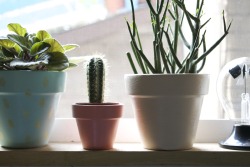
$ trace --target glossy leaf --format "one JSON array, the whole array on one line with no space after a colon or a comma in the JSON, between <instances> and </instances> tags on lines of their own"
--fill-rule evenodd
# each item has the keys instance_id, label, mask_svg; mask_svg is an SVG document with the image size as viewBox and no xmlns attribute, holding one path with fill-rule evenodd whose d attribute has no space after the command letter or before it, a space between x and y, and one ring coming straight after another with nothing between
<instances>
[{"instance_id":1,"label":"glossy leaf","mask_svg":"<svg viewBox=\"0 0 250 167\"><path fill-rule=\"evenodd\" d=\"M50 44L43 42L38 42L34 44L31 48L30 53L32 57L45 52L46 51L50 48Z\"/></svg>"},{"instance_id":2,"label":"glossy leaf","mask_svg":"<svg viewBox=\"0 0 250 167\"><path fill-rule=\"evenodd\" d=\"M78 65L73 63L69 63L69 67L67 68L71 68L79 66Z\"/></svg>"},{"instance_id":3,"label":"glossy leaf","mask_svg":"<svg viewBox=\"0 0 250 167\"><path fill-rule=\"evenodd\" d=\"M69 57L68 59L70 63L74 64L78 64L84 61L85 59L85 57L83 56L80 56L76 57Z\"/></svg>"},{"instance_id":4,"label":"glossy leaf","mask_svg":"<svg viewBox=\"0 0 250 167\"><path fill-rule=\"evenodd\" d=\"M36 37L36 34L29 34L29 36L28 34L26 38L28 39L29 46L32 46L34 43L39 42L41 41Z\"/></svg>"},{"instance_id":5,"label":"glossy leaf","mask_svg":"<svg viewBox=\"0 0 250 167\"><path fill-rule=\"evenodd\" d=\"M28 47L27 39L25 37L18 35L12 34L7 35L7 37L12 41L17 44L23 49L25 50L29 50Z\"/></svg>"},{"instance_id":6,"label":"glossy leaf","mask_svg":"<svg viewBox=\"0 0 250 167\"><path fill-rule=\"evenodd\" d=\"M59 52L64 53L64 49L60 43L55 39L51 38L48 38L43 41L45 42L51 45L51 47L46 51L51 52Z\"/></svg>"},{"instance_id":7,"label":"glossy leaf","mask_svg":"<svg viewBox=\"0 0 250 167\"><path fill-rule=\"evenodd\" d=\"M8 57L13 57L13 54L18 54L20 51L20 47L17 45L12 41L8 39L0 39L0 44L3 54Z\"/></svg>"},{"instance_id":8,"label":"glossy leaf","mask_svg":"<svg viewBox=\"0 0 250 167\"><path fill-rule=\"evenodd\" d=\"M64 53L58 52L54 52L52 53L48 53L48 58L49 64L48 62L47 68L48 70L57 71L61 71L69 67L69 64L68 59Z\"/></svg>"},{"instance_id":9,"label":"glossy leaf","mask_svg":"<svg viewBox=\"0 0 250 167\"><path fill-rule=\"evenodd\" d=\"M24 54L22 50L20 53L19 51L18 58L22 58Z\"/></svg>"},{"instance_id":10,"label":"glossy leaf","mask_svg":"<svg viewBox=\"0 0 250 167\"><path fill-rule=\"evenodd\" d=\"M15 67L24 68L22 69L26 68L35 69L36 66L41 65L48 64L48 60L47 59L36 61L30 62L24 61L20 59L16 59L10 62L10 67Z\"/></svg>"},{"instance_id":11,"label":"glossy leaf","mask_svg":"<svg viewBox=\"0 0 250 167\"><path fill-rule=\"evenodd\" d=\"M41 30L37 32L36 37L41 41L43 41L48 38L52 38L52 37L48 32L44 30Z\"/></svg>"},{"instance_id":12,"label":"glossy leaf","mask_svg":"<svg viewBox=\"0 0 250 167\"><path fill-rule=\"evenodd\" d=\"M14 48L17 53L20 53L22 49L21 48L19 45L15 44L13 48Z\"/></svg>"},{"instance_id":13,"label":"glossy leaf","mask_svg":"<svg viewBox=\"0 0 250 167\"><path fill-rule=\"evenodd\" d=\"M68 45L63 45L64 50L65 52L70 51L78 47L79 47L79 45L73 44L66 44Z\"/></svg>"},{"instance_id":14,"label":"glossy leaf","mask_svg":"<svg viewBox=\"0 0 250 167\"><path fill-rule=\"evenodd\" d=\"M11 61L15 58L12 57L9 57L5 56L3 52L0 51L0 63L6 63Z\"/></svg>"},{"instance_id":15,"label":"glossy leaf","mask_svg":"<svg viewBox=\"0 0 250 167\"><path fill-rule=\"evenodd\" d=\"M0 46L2 46L6 48L11 48L15 46L15 43L9 39L0 39Z\"/></svg>"},{"instance_id":16,"label":"glossy leaf","mask_svg":"<svg viewBox=\"0 0 250 167\"><path fill-rule=\"evenodd\" d=\"M18 53L13 49L15 48L11 48L7 49L3 47L2 48L2 53L4 56L5 57L9 57L14 58L16 54L17 56Z\"/></svg>"},{"instance_id":17,"label":"glossy leaf","mask_svg":"<svg viewBox=\"0 0 250 167\"><path fill-rule=\"evenodd\" d=\"M7 25L7 26L10 32L11 31L12 31L16 33L16 34L24 37L27 33L27 30L20 25L21 24L15 23L11 23Z\"/></svg>"},{"instance_id":18,"label":"glossy leaf","mask_svg":"<svg viewBox=\"0 0 250 167\"><path fill-rule=\"evenodd\" d=\"M44 30L41 30L36 33L29 34L20 24L13 23L8 24L8 29L15 33L7 34L7 37L1 38L0 36L0 70L47 70L60 71L65 69L69 67L74 67L77 65L73 62L69 62L68 59L64 53L78 47L78 45L72 44L67 45L63 46L56 40L52 38L50 34Z\"/></svg>"}]
</instances>

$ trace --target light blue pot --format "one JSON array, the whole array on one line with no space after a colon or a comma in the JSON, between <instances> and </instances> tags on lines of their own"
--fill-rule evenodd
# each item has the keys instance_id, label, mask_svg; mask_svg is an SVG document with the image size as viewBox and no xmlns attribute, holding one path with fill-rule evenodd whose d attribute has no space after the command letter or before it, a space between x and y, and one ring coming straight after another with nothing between
<instances>
[{"instance_id":1,"label":"light blue pot","mask_svg":"<svg viewBox=\"0 0 250 167\"><path fill-rule=\"evenodd\" d=\"M19 148L26 148L39 147L48 144L49 139L52 127L55 119L55 115L60 97L60 95L64 90L65 86L66 72L31 71L0 71L0 143L2 147Z\"/></svg>"}]
</instances>

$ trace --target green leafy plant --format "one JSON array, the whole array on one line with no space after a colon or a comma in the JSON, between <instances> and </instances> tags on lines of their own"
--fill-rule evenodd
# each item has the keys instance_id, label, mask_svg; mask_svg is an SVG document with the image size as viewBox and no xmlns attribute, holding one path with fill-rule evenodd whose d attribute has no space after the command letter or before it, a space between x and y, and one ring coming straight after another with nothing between
<instances>
[{"instance_id":1,"label":"green leafy plant","mask_svg":"<svg viewBox=\"0 0 250 167\"><path fill-rule=\"evenodd\" d=\"M105 76L105 65L102 57L92 57L87 63L87 84L88 88L89 102L92 103L102 103L104 100L104 94Z\"/></svg>"},{"instance_id":2,"label":"green leafy plant","mask_svg":"<svg viewBox=\"0 0 250 167\"><path fill-rule=\"evenodd\" d=\"M57 71L61 71L67 68L71 67L76 66L74 63L70 63L65 53L66 52L78 47L78 45L72 44L62 45L47 32L45 30L41 30L36 33L29 34L26 29L21 26L20 24L16 23L10 23L7 27L13 33L9 34L5 37L0 37L0 70L42 70Z\"/></svg>"},{"instance_id":3,"label":"green leafy plant","mask_svg":"<svg viewBox=\"0 0 250 167\"><path fill-rule=\"evenodd\" d=\"M134 56L133 58L130 52L126 53L134 73L138 73L134 60L135 59L143 74L156 73L199 73L203 68L206 62L206 58L223 40L229 32L231 22L227 27L223 11L223 18L224 34L208 49L206 45L206 30L203 30L205 26L210 20L210 18L204 22L200 21L203 13L204 0L196 0L196 7L195 14L192 14L186 7L185 0L156 0L155 8L150 0L146 0L148 6L150 10L151 24L154 37L153 41L154 59L153 57L154 62L152 64L144 52L143 49L135 18L135 12L132 0L130 0L132 8L132 24L130 25L128 21L126 21L131 39L130 43ZM179 45L178 45L180 38L187 49L188 52L184 59L180 59L177 53ZM184 19L187 23L192 37L190 41L188 41L183 32L183 27Z\"/></svg>"}]
</instances>

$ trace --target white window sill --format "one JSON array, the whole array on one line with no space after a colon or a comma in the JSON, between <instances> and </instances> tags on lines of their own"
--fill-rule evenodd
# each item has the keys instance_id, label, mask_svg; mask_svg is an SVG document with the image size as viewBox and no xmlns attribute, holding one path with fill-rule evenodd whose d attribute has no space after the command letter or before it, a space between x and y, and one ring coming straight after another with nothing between
<instances>
[{"instance_id":1,"label":"white window sill","mask_svg":"<svg viewBox=\"0 0 250 167\"><path fill-rule=\"evenodd\" d=\"M250 166L249 156L250 158L250 152L229 150L220 148L217 143L206 143L194 144L193 149L185 151L152 151L143 149L142 145L138 143L116 143L113 150L107 151L87 151L83 150L81 144L77 142L73 142L69 143L51 143L47 146L33 149L21 149L11 150L3 148L0 148L0 166L8 166L12 165L17 166L85 166L121 166L132 165L136 166L141 165L149 166L154 165L161 165L194 166L198 165L205 166Z\"/></svg>"}]
</instances>

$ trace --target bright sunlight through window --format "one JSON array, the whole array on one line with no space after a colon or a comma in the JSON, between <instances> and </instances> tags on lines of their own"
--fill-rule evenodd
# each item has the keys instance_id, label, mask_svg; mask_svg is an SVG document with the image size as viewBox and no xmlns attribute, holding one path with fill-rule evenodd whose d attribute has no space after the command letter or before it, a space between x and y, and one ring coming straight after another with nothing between
<instances>
[{"instance_id":1,"label":"bright sunlight through window","mask_svg":"<svg viewBox=\"0 0 250 167\"><path fill-rule=\"evenodd\" d=\"M130 0L69 0L65 1L55 0L27 0L23 1L15 0L0 0L1 7L0 14L0 36L7 33L6 25L10 22L18 22L31 31L35 31L39 29L44 29L48 31L62 43L75 43L80 45L80 48L70 53L70 56L88 56L94 54L101 54L106 55L109 67L108 81L109 83L106 92L106 101L118 101L125 104L124 118L133 118L133 112L129 98L125 91L124 84L124 74L132 72L125 53L130 50L129 41L129 36L124 18L131 20L130 9ZM230 58L225 58L228 54L228 44L227 39L220 47L216 48L208 59L206 67L202 72L211 74L211 79L209 95L205 97L201 119L210 119L223 118L224 116L217 97L215 88L218 73L222 66L228 60L236 57L237 52L233 53ZM87 96L85 74L83 64L79 64L77 68L68 70L68 77L66 91L63 95L57 113L57 117L62 118L71 118L71 105L77 102L87 102ZM224 8L226 11L227 17L231 18L234 16L232 12L226 9L232 8L233 4L242 6L246 6L237 1L229 0L218 1L214 0L207 0L205 6L204 20L211 17L211 21L207 26L207 41L208 45L214 43L217 38L221 35L223 30L222 13ZM150 28L149 20L145 20L149 14L146 8L144 0L133 0L136 8L136 17L143 41L143 44L150 54L152 52L151 43ZM238 12L243 15L246 14L239 8L237 8ZM190 7L193 6L194 0L190 0ZM236 30L236 26L230 30L234 33ZM234 37L229 37L230 40Z\"/></svg>"}]
</instances>

